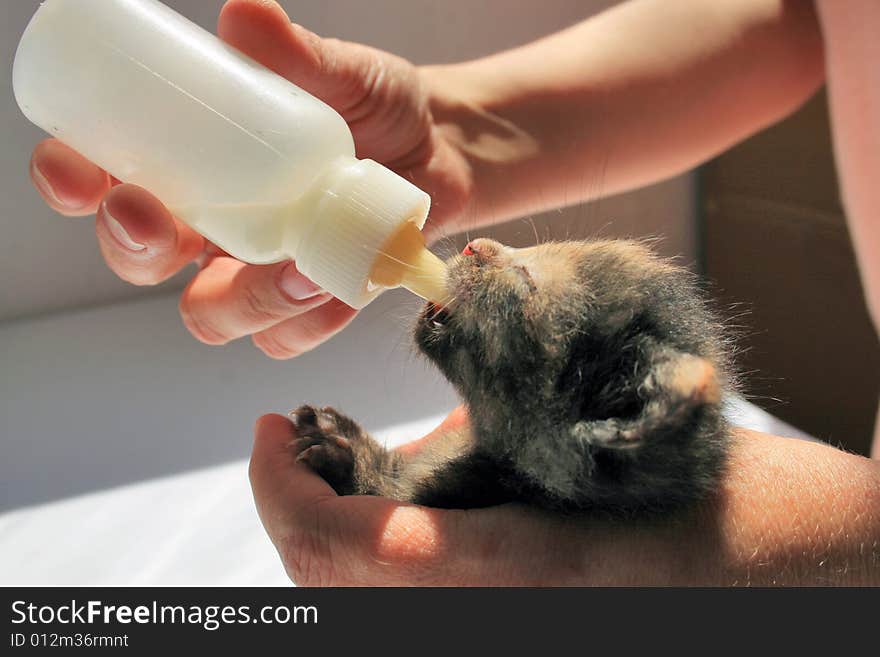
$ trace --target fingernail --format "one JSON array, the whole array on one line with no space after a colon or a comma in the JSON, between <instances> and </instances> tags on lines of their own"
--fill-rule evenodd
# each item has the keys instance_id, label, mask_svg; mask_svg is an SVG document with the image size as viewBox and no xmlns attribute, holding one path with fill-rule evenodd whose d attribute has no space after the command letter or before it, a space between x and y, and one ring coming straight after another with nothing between
<instances>
[{"instance_id":1,"label":"fingernail","mask_svg":"<svg viewBox=\"0 0 880 657\"><path fill-rule=\"evenodd\" d=\"M38 168L36 164L32 162L31 165L31 170L32 178L39 189L42 193L54 202L61 206L68 207L68 204L63 201L57 194L42 171Z\"/></svg>"},{"instance_id":2,"label":"fingernail","mask_svg":"<svg viewBox=\"0 0 880 657\"><path fill-rule=\"evenodd\" d=\"M105 224L109 231L121 246L129 251L138 252L146 249L146 245L137 242L132 239L120 222L113 217L109 211L106 203L102 203L102 214Z\"/></svg>"},{"instance_id":3,"label":"fingernail","mask_svg":"<svg viewBox=\"0 0 880 657\"><path fill-rule=\"evenodd\" d=\"M322 293L322 289L306 277L296 269L295 263L291 262L282 270L280 277L279 284L283 292L294 300L305 300L316 296Z\"/></svg>"}]
</instances>

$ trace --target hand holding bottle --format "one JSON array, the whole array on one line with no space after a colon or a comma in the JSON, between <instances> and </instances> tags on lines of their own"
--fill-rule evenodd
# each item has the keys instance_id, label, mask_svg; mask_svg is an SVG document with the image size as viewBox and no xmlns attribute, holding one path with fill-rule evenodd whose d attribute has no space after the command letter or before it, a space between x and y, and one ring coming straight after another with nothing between
<instances>
[{"instance_id":1,"label":"hand holding bottle","mask_svg":"<svg viewBox=\"0 0 880 657\"><path fill-rule=\"evenodd\" d=\"M270 265L248 265L227 255L177 219L148 191L132 185L116 185L109 175L60 142L48 139L36 147L31 164L32 179L49 205L65 215L98 214L96 229L101 249L109 266L122 278L139 285L157 284L195 260L201 267L181 297L180 309L186 325L197 338L212 345L252 334L254 343L271 357L289 358L312 348L346 325L356 312L316 287L288 261ZM382 52L354 44L322 39L291 23L278 4L248 0L230 0L220 13L219 34L224 40L332 106L344 117L354 135L358 157L381 161L432 195L435 205L427 232L436 234L464 206L469 174L460 154L434 129L427 86L420 71L407 62Z\"/></svg>"}]
</instances>

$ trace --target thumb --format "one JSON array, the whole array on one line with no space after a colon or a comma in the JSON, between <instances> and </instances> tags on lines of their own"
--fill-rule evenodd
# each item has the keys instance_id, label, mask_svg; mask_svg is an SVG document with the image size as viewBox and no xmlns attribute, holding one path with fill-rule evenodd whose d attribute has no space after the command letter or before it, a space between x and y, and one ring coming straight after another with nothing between
<instances>
[{"instance_id":1,"label":"thumb","mask_svg":"<svg viewBox=\"0 0 880 657\"><path fill-rule=\"evenodd\" d=\"M228 0L221 11L218 23L218 34L226 42L323 101L337 111L348 124L354 138L359 158L367 157L396 169L406 170L426 161L430 153L430 112L419 72L410 62L386 52L359 44L332 39L324 39L291 22L282 8L273 0Z\"/></svg>"},{"instance_id":2,"label":"thumb","mask_svg":"<svg viewBox=\"0 0 880 657\"><path fill-rule=\"evenodd\" d=\"M395 450L410 457L430 448L433 444L449 440L450 434L466 432L470 430L466 406L461 405L452 410L442 423L424 437L404 444Z\"/></svg>"},{"instance_id":3,"label":"thumb","mask_svg":"<svg viewBox=\"0 0 880 657\"><path fill-rule=\"evenodd\" d=\"M297 461L292 445L297 436L294 426L287 417L272 414L261 417L255 425L253 450L249 466L249 476L258 512L267 532L273 539L286 537L293 528L309 523L316 508L316 503L336 495L332 488L306 465Z\"/></svg>"},{"instance_id":4,"label":"thumb","mask_svg":"<svg viewBox=\"0 0 880 657\"><path fill-rule=\"evenodd\" d=\"M282 7L272 0L229 0L222 9L218 21L218 34L226 42L330 105L344 115L369 95L377 61L382 53L364 46L332 39L324 39L296 24L292 23Z\"/></svg>"}]
</instances>

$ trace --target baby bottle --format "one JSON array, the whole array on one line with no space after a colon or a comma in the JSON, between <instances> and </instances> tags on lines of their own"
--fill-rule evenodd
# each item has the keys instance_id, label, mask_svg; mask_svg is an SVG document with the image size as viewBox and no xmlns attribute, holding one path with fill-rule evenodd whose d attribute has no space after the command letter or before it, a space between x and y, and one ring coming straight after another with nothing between
<instances>
[{"instance_id":1,"label":"baby bottle","mask_svg":"<svg viewBox=\"0 0 880 657\"><path fill-rule=\"evenodd\" d=\"M361 308L385 289L401 285L429 300L440 301L445 295L444 264L426 248L421 233L429 209L430 197L408 181L371 159L357 160L352 136L345 121L330 107L155 0L47 0L40 5L21 38L14 61L13 82L16 100L27 118L122 181L138 184L155 194L179 218L233 256L258 265L293 258L300 272L352 307Z\"/></svg>"}]
</instances>

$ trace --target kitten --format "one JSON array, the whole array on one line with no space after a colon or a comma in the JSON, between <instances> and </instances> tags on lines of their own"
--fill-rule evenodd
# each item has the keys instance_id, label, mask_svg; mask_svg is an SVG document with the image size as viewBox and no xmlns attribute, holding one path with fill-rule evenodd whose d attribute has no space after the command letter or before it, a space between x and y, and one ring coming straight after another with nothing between
<instances>
[{"instance_id":1,"label":"kitten","mask_svg":"<svg viewBox=\"0 0 880 657\"><path fill-rule=\"evenodd\" d=\"M299 459L311 465L341 495L370 494L437 507L468 508L517 501L559 510L632 514L665 512L693 503L712 490L723 468L728 429L721 413L721 395L733 386L721 325L707 309L690 273L660 258L640 243L616 240L549 243L517 250L487 239L477 239L448 262L447 284L453 300L442 308L429 303L420 314L414 336L419 348L457 388L468 408L471 429L452 433L412 456L385 450L353 421L330 408L304 406L293 412Z\"/></svg>"}]
</instances>

